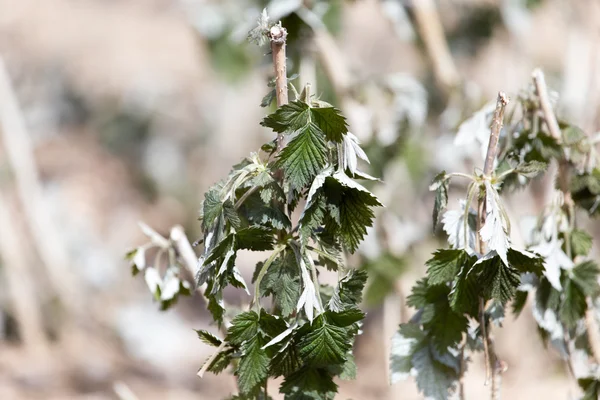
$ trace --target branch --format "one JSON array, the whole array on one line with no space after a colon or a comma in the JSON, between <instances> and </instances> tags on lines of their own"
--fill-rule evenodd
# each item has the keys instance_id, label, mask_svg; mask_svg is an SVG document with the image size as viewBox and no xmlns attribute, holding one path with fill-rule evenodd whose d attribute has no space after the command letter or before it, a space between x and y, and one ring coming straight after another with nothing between
<instances>
[{"instance_id":1,"label":"branch","mask_svg":"<svg viewBox=\"0 0 600 400\"><path fill-rule=\"evenodd\" d=\"M486 377L485 384L488 385L491 375L492 383L492 399L499 399L500 383L500 373L504 369L503 364L498 358L495 352L493 340L490 336L486 326L485 315L485 303L483 298L479 298L479 315L481 331L483 338L484 350L486 369ZM490 139L485 160L483 173L485 178L489 178L493 171L494 163L497 153L497 147L500 133L503 123L505 108L510 101L504 92L499 92L495 109L491 125ZM485 252L485 244L481 238L480 231L485 224L486 220L486 208L485 197L480 197L478 201L477 236L478 252L483 255Z\"/></svg>"},{"instance_id":2,"label":"branch","mask_svg":"<svg viewBox=\"0 0 600 400\"><path fill-rule=\"evenodd\" d=\"M55 294L60 299L61 305L71 312L81 316L86 314L79 283L71 265L67 247L62 238L61 230L48 211L45 204L43 190L39 180L38 171L34 157L33 145L26 127L24 119L3 60L0 57L0 120L2 137L9 164L14 174L19 197L22 204L26 220L36 248L43 263L46 267Z\"/></svg>"},{"instance_id":3,"label":"branch","mask_svg":"<svg viewBox=\"0 0 600 400\"><path fill-rule=\"evenodd\" d=\"M446 90L456 87L460 81L460 76L452 58L443 30L438 11L433 0L413 0L412 4L418 31L419 31L433 65L436 79Z\"/></svg>"},{"instance_id":4,"label":"branch","mask_svg":"<svg viewBox=\"0 0 600 400\"><path fill-rule=\"evenodd\" d=\"M277 106L280 107L288 103L287 75L286 58L286 46L287 30L281 26L281 21L280 23L271 27L268 35L270 39L273 63L275 74L275 83ZM283 146L284 137L283 133L279 133L277 137L277 151L281 150Z\"/></svg>"}]
</instances>

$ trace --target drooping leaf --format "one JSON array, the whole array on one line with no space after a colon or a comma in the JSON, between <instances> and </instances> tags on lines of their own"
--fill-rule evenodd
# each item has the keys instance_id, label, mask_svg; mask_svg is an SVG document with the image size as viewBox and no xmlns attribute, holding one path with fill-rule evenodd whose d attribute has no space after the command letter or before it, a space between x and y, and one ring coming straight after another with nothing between
<instances>
[{"instance_id":1,"label":"drooping leaf","mask_svg":"<svg viewBox=\"0 0 600 400\"><path fill-rule=\"evenodd\" d=\"M472 266L465 265L459 272L453 284L453 286L449 295L451 309L460 314L467 314L477 318L478 312L478 301L481 293L481 289L478 283L476 273L470 273Z\"/></svg>"},{"instance_id":2,"label":"drooping leaf","mask_svg":"<svg viewBox=\"0 0 600 400\"><path fill-rule=\"evenodd\" d=\"M507 225L502 212L498 193L489 181L485 180L485 187L486 211L486 220L485 224L480 230L481 239L487 244L489 250L496 251L504 263L508 266L507 253L509 246L509 238L507 232Z\"/></svg>"},{"instance_id":3,"label":"drooping leaf","mask_svg":"<svg viewBox=\"0 0 600 400\"><path fill-rule=\"evenodd\" d=\"M334 382L330 373L326 370L321 368L304 367L294 373L286 377L280 388L280 392L286 394L285 400L333 400L338 388Z\"/></svg>"},{"instance_id":4,"label":"drooping leaf","mask_svg":"<svg viewBox=\"0 0 600 400\"><path fill-rule=\"evenodd\" d=\"M494 299L498 301L503 305L512 299L520 283L520 276L517 270L509 266L505 265L498 255L487 257L481 259L475 264L474 268L477 274L479 285L484 288L483 293L486 299Z\"/></svg>"},{"instance_id":5,"label":"drooping leaf","mask_svg":"<svg viewBox=\"0 0 600 400\"><path fill-rule=\"evenodd\" d=\"M325 314L326 320L330 322L334 325L338 327L346 327L364 319L365 315L360 309L354 307L340 312L328 311Z\"/></svg>"},{"instance_id":6,"label":"drooping leaf","mask_svg":"<svg viewBox=\"0 0 600 400\"><path fill-rule=\"evenodd\" d=\"M559 315L561 320L567 328L574 328L580 319L584 318L587 307L586 298L583 291L573 280L567 279L567 281L563 283L564 290L563 291L563 298L560 306Z\"/></svg>"},{"instance_id":7,"label":"drooping leaf","mask_svg":"<svg viewBox=\"0 0 600 400\"><path fill-rule=\"evenodd\" d=\"M507 258L510 266L516 269L521 273L533 273L539 277L543 274L544 268L544 259L533 253L525 251L520 251L513 248L509 248L507 254Z\"/></svg>"},{"instance_id":8,"label":"drooping leaf","mask_svg":"<svg viewBox=\"0 0 600 400\"><path fill-rule=\"evenodd\" d=\"M242 345L243 354L238 365L236 372L238 379L238 384L239 388L242 393L254 393L262 384L264 380L268 377L269 357L265 350L261 348L265 343L260 339L259 335L256 335Z\"/></svg>"},{"instance_id":9,"label":"drooping leaf","mask_svg":"<svg viewBox=\"0 0 600 400\"><path fill-rule=\"evenodd\" d=\"M367 278L367 272L364 270L351 270L348 274L339 281L335 289L334 294L329 302L329 309L336 312L343 311L345 308L360 304L362 300L362 294Z\"/></svg>"},{"instance_id":10,"label":"drooping leaf","mask_svg":"<svg viewBox=\"0 0 600 400\"><path fill-rule=\"evenodd\" d=\"M433 213L433 226L435 230L435 228L440 218L441 213L446 209L448 201L448 189L449 179L444 170L434 177L431 186L430 184L429 190L435 191L435 197Z\"/></svg>"},{"instance_id":11,"label":"drooping leaf","mask_svg":"<svg viewBox=\"0 0 600 400\"><path fill-rule=\"evenodd\" d=\"M213 373L217 375L223 371L230 364L232 360L232 355L234 351L233 349L228 349L219 352L216 357L212 360L210 364L206 369L206 371ZM207 363L210 360L206 360Z\"/></svg>"},{"instance_id":12,"label":"drooping leaf","mask_svg":"<svg viewBox=\"0 0 600 400\"><path fill-rule=\"evenodd\" d=\"M250 226L252 227L243 228L236 232L236 245L237 249L246 249L254 251L258 251L273 250L274 238L272 230L267 228L256 226Z\"/></svg>"},{"instance_id":13,"label":"drooping leaf","mask_svg":"<svg viewBox=\"0 0 600 400\"><path fill-rule=\"evenodd\" d=\"M417 324L413 323L400 324L399 330L392 337L390 356L390 383L393 384L406 379L410 376L410 372L412 368L412 357L416 348L421 347L421 342L425 340L426 335Z\"/></svg>"},{"instance_id":14,"label":"drooping leaf","mask_svg":"<svg viewBox=\"0 0 600 400\"><path fill-rule=\"evenodd\" d=\"M437 361L434 357L430 348L425 346L413 352L412 360L412 364L417 372L416 380L419 390L423 393L425 397L438 400L447 400L454 391L458 381L458 372Z\"/></svg>"},{"instance_id":15,"label":"drooping leaf","mask_svg":"<svg viewBox=\"0 0 600 400\"><path fill-rule=\"evenodd\" d=\"M600 270L597 264L593 260L588 260L576 265L573 269L571 278L579 287L586 296L597 297L600 293L600 285L598 282L598 277Z\"/></svg>"},{"instance_id":16,"label":"drooping leaf","mask_svg":"<svg viewBox=\"0 0 600 400\"><path fill-rule=\"evenodd\" d=\"M518 290L515 295L512 305L512 311L516 318L520 315L524 308L526 304L528 296L528 292L526 291Z\"/></svg>"}]
</instances>

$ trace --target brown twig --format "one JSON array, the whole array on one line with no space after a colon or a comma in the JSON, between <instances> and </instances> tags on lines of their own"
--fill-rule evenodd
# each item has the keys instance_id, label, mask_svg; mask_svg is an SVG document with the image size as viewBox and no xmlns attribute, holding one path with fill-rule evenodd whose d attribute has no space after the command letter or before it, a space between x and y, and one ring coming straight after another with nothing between
<instances>
[{"instance_id":1,"label":"brown twig","mask_svg":"<svg viewBox=\"0 0 600 400\"><path fill-rule=\"evenodd\" d=\"M46 209L45 201L29 133L26 128L25 122L9 76L4 63L0 57L0 120L2 137L9 164L14 174L18 194L21 202L28 227L39 255L46 269L55 294L60 300L62 306L73 314L81 316L86 315L80 286L71 264L66 244L61 239L61 230Z\"/></svg>"},{"instance_id":2,"label":"brown twig","mask_svg":"<svg viewBox=\"0 0 600 400\"><path fill-rule=\"evenodd\" d=\"M288 103L287 73L286 60L286 46L287 30L281 26L281 22L271 27L268 35L270 39L273 63L275 74L275 83L277 106L280 107ZM279 133L277 137L277 150L280 151L283 147L284 137L283 133Z\"/></svg>"},{"instance_id":3,"label":"brown twig","mask_svg":"<svg viewBox=\"0 0 600 400\"><path fill-rule=\"evenodd\" d=\"M498 380L497 376L501 370L501 363L496 355L492 338L487 330L485 318L485 303L483 298L479 298L479 315L481 331L483 338L484 350L486 369L486 377L485 384L488 384L492 374L492 399L496 399L499 392L497 385ZM495 109L491 125L491 130L490 139L485 160L483 174L486 179L491 177L497 152L497 147L500 133L503 123L505 109L509 99L504 92L499 92ZM478 203L477 236L478 252L483 255L485 251L485 245L479 232L486 222L486 206L485 197L480 196Z\"/></svg>"},{"instance_id":4,"label":"brown twig","mask_svg":"<svg viewBox=\"0 0 600 400\"><path fill-rule=\"evenodd\" d=\"M438 11L433 0L413 0L412 2L417 28L421 36L433 65L435 77L439 84L443 86L444 90L448 90L457 86L460 81L460 76L451 55L443 30Z\"/></svg>"}]
</instances>

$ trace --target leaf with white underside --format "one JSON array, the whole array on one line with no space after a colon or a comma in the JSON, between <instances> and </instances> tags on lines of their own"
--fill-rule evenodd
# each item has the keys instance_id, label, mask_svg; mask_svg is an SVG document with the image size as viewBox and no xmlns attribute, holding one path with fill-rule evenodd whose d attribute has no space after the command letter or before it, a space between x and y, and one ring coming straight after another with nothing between
<instances>
[{"instance_id":1,"label":"leaf with white underside","mask_svg":"<svg viewBox=\"0 0 600 400\"><path fill-rule=\"evenodd\" d=\"M465 213L464 211L466 202L463 200L460 201L461 210L449 210L445 212L442 220L443 228L448 236L448 242L453 248L470 250L475 248L475 231L469 222L466 227L468 231L466 236L465 233L465 222L464 224ZM477 216L473 209L469 209L469 217L473 218ZM468 243L464 242L467 237Z\"/></svg>"},{"instance_id":2,"label":"leaf with white underside","mask_svg":"<svg viewBox=\"0 0 600 400\"><path fill-rule=\"evenodd\" d=\"M293 248L296 255L297 261L301 269L301 273L304 289L298 301L297 308L299 310L303 309L309 321L312 322L314 318L314 311L316 311L318 316L322 311L317 296L317 292L313 282L308 271L303 257L299 249Z\"/></svg>"},{"instance_id":3,"label":"leaf with white underside","mask_svg":"<svg viewBox=\"0 0 600 400\"><path fill-rule=\"evenodd\" d=\"M569 270L573 268L574 264L573 262L562 249L562 240L555 237L548 241L543 241L534 246L530 247L530 250L542 256L544 260L544 274L553 287L558 291L562 291L562 285L560 280L561 270Z\"/></svg>"},{"instance_id":4,"label":"leaf with white underside","mask_svg":"<svg viewBox=\"0 0 600 400\"><path fill-rule=\"evenodd\" d=\"M508 266L507 253L509 246L509 238L507 234L507 225L503 215L499 201L499 196L497 190L492 186L490 182L486 180L485 185L486 211L486 222L480 231L481 238L487 245L489 251L496 251L504 263Z\"/></svg>"},{"instance_id":5,"label":"leaf with white underside","mask_svg":"<svg viewBox=\"0 0 600 400\"><path fill-rule=\"evenodd\" d=\"M341 150L341 166L343 170L349 170L352 175L357 173L358 158L359 158L369 163L369 160L366 154L360 146L358 139L355 135L349 132L343 137L343 141L338 148Z\"/></svg>"}]
</instances>

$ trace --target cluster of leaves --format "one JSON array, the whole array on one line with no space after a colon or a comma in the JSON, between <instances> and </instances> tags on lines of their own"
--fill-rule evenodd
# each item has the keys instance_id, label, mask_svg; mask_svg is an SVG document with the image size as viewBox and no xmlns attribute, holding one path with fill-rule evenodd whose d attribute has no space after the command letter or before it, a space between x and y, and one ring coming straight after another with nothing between
<instances>
[{"instance_id":1,"label":"cluster of leaves","mask_svg":"<svg viewBox=\"0 0 600 400\"><path fill-rule=\"evenodd\" d=\"M411 375L416 376L417 386L427 398L446 399L456 391L458 382L465 370L468 358L465 350L478 351L483 348L482 328L477 326L482 319L479 307L480 302L486 305L483 317L486 325L492 323L500 325L504 317L506 305L515 298L523 276L543 277L543 261L537 254L513 248L510 241L510 224L498 193L504 179L513 173L527 177L545 167L535 162L523 162L510 170L490 177L474 174L465 201L461 202L462 210L447 210L442 218L443 228L448 236L449 248L437 250L427 262L427 276L416 283L408 300L408 304L418 310L410 322L401 325L392 342L391 366L392 383ZM433 217L435 227L448 203L448 186L453 175L442 172L434 180L430 188L436 192ZM476 228L476 212L469 207L474 199L482 199L486 207L485 224L477 233ZM489 250L481 255L476 244L479 238Z\"/></svg>"},{"instance_id":2,"label":"cluster of leaves","mask_svg":"<svg viewBox=\"0 0 600 400\"><path fill-rule=\"evenodd\" d=\"M262 125L286 136L287 142L279 151L272 142L262 147L267 155L265 162L256 154L235 167L227 179L208 190L203 204L201 220L204 233L204 249L197 276L197 285L206 285L209 308L217 324L221 324L227 311L222 300L223 289L229 285L247 290L247 285L237 269L235 261L239 250L272 251L266 261L258 263L253 278L255 289L252 310L234 316L224 340L218 339L203 331L198 333L206 342L218 347L218 355L210 360L206 370L218 373L232 363L237 377L240 394L246 398L257 398L269 377L284 376L280 391L291 399L331 399L337 391L332 377L352 378L356 370L351 352L352 344L364 315L358 308L366 278L366 272L344 269L343 251L354 252L374 219L373 207L381 205L377 198L351 178L369 178L357 169L357 159L365 157L354 136L348 132L344 117L331 105L309 99L304 92L297 100L281 107L262 121ZM318 266L338 271L341 278L336 286L318 285ZM303 207L295 227L291 216L302 203ZM270 312L260 303L269 296L272 301Z\"/></svg>"},{"instance_id":3,"label":"cluster of leaves","mask_svg":"<svg viewBox=\"0 0 600 400\"><path fill-rule=\"evenodd\" d=\"M596 318L594 309L600 294L598 282L599 266L589 256L592 245L592 236L577 226L575 207L582 208L590 218L600 215L600 170L589 162L594 160L594 149L587 136L581 129L562 121L558 122L561 132L560 138L552 137L544 121L539 102L531 90L521 97L523 120L515 124L507 139L504 163L514 160L550 163L556 161L559 165L559 180L566 181L569 185L557 185L562 191L554 202L546 207L530 237L529 250L540 254L544 260L544 276L526 276L519 290L513 308L516 313L520 313L529 294L533 296L533 314L538 325L538 330L544 342L552 344L569 364L579 380L585 399L597 398L600 379L597 355L593 352L588 330L592 328L586 319L589 312L592 320Z\"/></svg>"}]
</instances>

